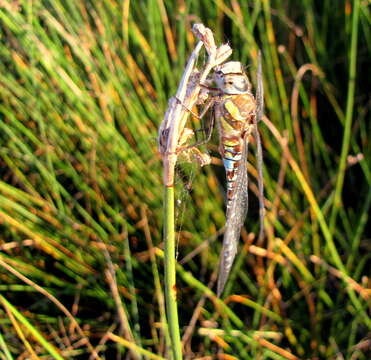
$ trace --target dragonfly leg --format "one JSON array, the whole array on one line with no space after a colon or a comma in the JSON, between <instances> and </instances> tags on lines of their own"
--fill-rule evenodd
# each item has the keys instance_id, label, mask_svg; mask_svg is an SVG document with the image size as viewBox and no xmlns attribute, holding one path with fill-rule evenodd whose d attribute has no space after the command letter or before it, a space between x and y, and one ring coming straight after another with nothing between
<instances>
[{"instance_id":1,"label":"dragonfly leg","mask_svg":"<svg viewBox=\"0 0 371 360\"><path fill-rule=\"evenodd\" d=\"M196 147L200 146L209 142L211 138L213 129L214 127L214 117L212 117L210 125L206 139L195 142L195 143L179 149L179 152L183 151Z\"/></svg>"},{"instance_id":2,"label":"dragonfly leg","mask_svg":"<svg viewBox=\"0 0 371 360\"><path fill-rule=\"evenodd\" d=\"M178 150L179 152L187 150L196 147L200 146L210 141L212 134L213 129L214 127L214 123L215 121L214 116L212 116L206 139L198 141L195 142L195 143L185 147L183 147ZM207 103L203 109L200 115L201 116L197 116L198 119L202 119L210 108L214 105L216 100L212 97ZM184 106L186 105L181 104Z\"/></svg>"},{"instance_id":3,"label":"dragonfly leg","mask_svg":"<svg viewBox=\"0 0 371 360\"><path fill-rule=\"evenodd\" d=\"M184 104L180 99L175 96L176 101L186 110L190 113L196 118L200 120L203 118L212 105L214 105L215 101L216 101L215 98L213 98L209 99L202 111L200 115L199 115L195 113Z\"/></svg>"},{"instance_id":4,"label":"dragonfly leg","mask_svg":"<svg viewBox=\"0 0 371 360\"><path fill-rule=\"evenodd\" d=\"M200 119L201 119L201 117L195 113L184 104L179 98L175 96L176 97L174 97L177 102L178 103L188 112L192 114L195 118Z\"/></svg>"},{"instance_id":5,"label":"dragonfly leg","mask_svg":"<svg viewBox=\"0 0 371 360\"><path fill-rule=\"evenodd\" d=\"M194 130L196 143L198 140L199 142L198 137L198 133L202 132L206 138L208 133L209 133L209 129L211 128L207 127L209 128L204 127L206 128L202 128L196 129Z\"/></svg>"}]
</instances>

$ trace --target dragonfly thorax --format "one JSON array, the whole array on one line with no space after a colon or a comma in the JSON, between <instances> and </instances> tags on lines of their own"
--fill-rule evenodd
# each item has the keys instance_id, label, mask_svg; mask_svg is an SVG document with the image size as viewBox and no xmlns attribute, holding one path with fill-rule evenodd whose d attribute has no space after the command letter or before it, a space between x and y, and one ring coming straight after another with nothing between
<instances>
[{"instance_id":1,"label":"dragonfly thorax","mask_svg":"<svg viewBox=\"0 0 371 360\"><path fill-rule=\"evenodd\" d=\"M223 64L215 68L215 72L214 76L215 80L217 86L223 93L233 95L251 93L251 85L247 76L244 70L242 63L236 61L232 61Z\"/></svg>"}]
</instances>

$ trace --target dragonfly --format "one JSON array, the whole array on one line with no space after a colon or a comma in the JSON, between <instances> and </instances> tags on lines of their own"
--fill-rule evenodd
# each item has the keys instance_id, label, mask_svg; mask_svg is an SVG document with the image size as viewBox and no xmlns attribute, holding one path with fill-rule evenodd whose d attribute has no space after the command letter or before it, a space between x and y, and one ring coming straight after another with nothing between
<instances>
[{"instance_id":1,"label":"dragonfly","mask_svg":"<svg viewBox=\"0 0 371 360\"><path fill-rule=\"evenodd\" d=\"M255 139L258 177L260 226L259 239L262 239L264 231L264 198L262 146L258 129L258 124L263 115L264 99L262 76L261 55L260 50L258 56L257 87L255 97L251 89L251 84L242 63L237 61L230 61L216 67L214 73L215 88L204 86L212 94L202 114L205 114L208 109L213 109L208 133L205 140L200 141L188 147L198 146L209 141L215 124L217 125L219 134L219 150L225 168L227 185L226 198L226 221L219 267L217 290L217 297L221 296L228 278L237 252L238 242L248 209L248 190L247 159L249 139L252 134Z\"/></svg>"}]
</instances>

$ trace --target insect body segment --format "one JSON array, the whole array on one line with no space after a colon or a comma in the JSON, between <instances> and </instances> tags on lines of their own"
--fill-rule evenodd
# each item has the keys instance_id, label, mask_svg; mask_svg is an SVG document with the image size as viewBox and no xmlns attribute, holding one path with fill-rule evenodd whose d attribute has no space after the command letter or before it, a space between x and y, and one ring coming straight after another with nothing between
<instances>
[{"instance_id":1,"label":"insect body segment","mask_svg":"<svg viewBox=\"0 0 371 360\"><path fill-rule=\"evenodd\" d=\"M244 94L250 92L251 88L251 85L247 76L244 71L244 66L239 62L235 61L231 61L219 66L215 68L215 81L219 89L225 94L230 94L234 95L239 94Z\"/></svg>"},{"instance_id":2,"label":"insect body segment","mask_svg":"<svg viewBox=\"0 0 371 360\"><path fill-rule=\"evenodd\" d=\"M215 104L215 115L219 130L220 142L219 150L222 157L226 173L227 183L227 219L223 242L223 249L221 257L217 293L219 297L223 290L233 263L237 250L237 245L240 234L247 212L248 201L246 163L248 139L254 128L257 105L255 99L251 92L251 86L248 78L244 71L242 64L238 62L228 62L216 68L215 77L215 81L221 93Z\"/></svg>"},{"instance_id":3,"label":"insect body segment","mask_svg":"<svg viewBox=\"0 0 371 360\"><path fill-rule=\"evenodd\" d=\"M224 145L223 152L224 152L223 161L224 166L226 171L227 187L227 209L229 209L233 194L235 188L235 184L237 176L238 165L242 157L241 152L241 148L239 144L236 146L228 146Z\"/></svg>"},{"instance_id":4,"label":"insect body segment","mask_svg":"<svg viewBox=\"0 0 371 360\"><path fill-rule=\"evenodd\" d=\"M243 95L226 95L222 96L222 101L216 105L216 115L219 129L220 139L220 145L219 149L221 154L226 172L227 184L227 208L228 210L233 195L237 178L237 172L240 162L244 142L250 134L252 129L252 125L256 107L254 98L251 94L247 93Z\"/></svg>"}]
</instances>

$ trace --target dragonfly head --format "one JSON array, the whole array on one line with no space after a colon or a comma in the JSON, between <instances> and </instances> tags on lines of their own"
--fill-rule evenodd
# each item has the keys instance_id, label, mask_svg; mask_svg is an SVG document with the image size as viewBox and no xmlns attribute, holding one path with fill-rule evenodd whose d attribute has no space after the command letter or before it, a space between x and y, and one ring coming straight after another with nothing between
<instances>
[{"instance_id":1,"label":"dragonfly head","mask_svg":"<svg viewBox=\"0 0 371 360\"><path fill-rule=\"evenodd\" d=\"M215 70L214 77L217 87L224 93L233 95L234 94L242 94L251 93L251 85L247 76L244 70L244 66L240 62L234 61L230 61L216 67Z\"/></svg>"}]
</instances>

